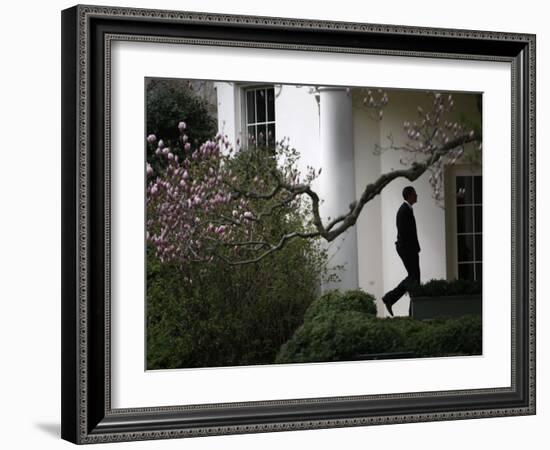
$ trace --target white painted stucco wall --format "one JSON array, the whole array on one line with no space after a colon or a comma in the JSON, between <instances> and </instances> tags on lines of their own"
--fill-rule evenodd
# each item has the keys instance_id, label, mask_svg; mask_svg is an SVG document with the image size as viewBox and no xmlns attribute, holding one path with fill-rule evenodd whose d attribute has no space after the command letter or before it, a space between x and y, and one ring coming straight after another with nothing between
<instances>
[{"instance_id":1,"label":"white painted stucco wall","mask_svg":"<svg viewBox=\"0 0 550 450\"><path fill-rule=\"evenodd\" d=\"M231 143L236 147L236 140L239 135L240 131L237 127L240 116L240 102L238 98L238 90L237 90L234 82L215 82L214 85L217 93L218 121L218 131L227 136Z\"/></svg>"},{"instance_id":2,"label":"white painted stucco wall","mask_svg":"<svg viewBox=\"0 0 550 450\"><path fill-rule=\"evenodd\" d=\"M308 165L315 167L321 167L319 120L319 105L316 97L309 86L275 85L275 118L276 122L275 141L281 141L288 137L290 146L295 148L302 154L298 164L300 172L305 173ZM314 189L319 187L314 184Z\"/></svg>"}]
</instances>

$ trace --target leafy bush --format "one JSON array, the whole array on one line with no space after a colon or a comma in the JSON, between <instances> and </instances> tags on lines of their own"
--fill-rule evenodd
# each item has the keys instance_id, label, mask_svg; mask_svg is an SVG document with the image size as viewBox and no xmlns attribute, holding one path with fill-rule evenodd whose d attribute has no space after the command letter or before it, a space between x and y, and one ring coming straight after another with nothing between
<instances>
[{"instance_id":1,"label":"leafy bush","mask_svg":"<svg viewBox=\"0 0 550 450\"><path fill-rule=\"evenodd\" d=\"M324 294L312 303L306 312L304 319L306 321L310 320L317 316L322 314L331 315L335 315L344 311L354 311L369 314L367 315L376 316L377 310L374 297L370 294L366 293L359 289L355 290L350 290L343 293L337 290L330 291Z\"/></svg>"},{"instance_id":2,"label":"leafy bush","mask_svg":"<svg viewBox=\"0 0 550 450\"><path fill-rule=\"evenodd\" d=\"M325 311L303 324L289 341L283 345L276 359L276 363L287 363L353 360L356 355L366 353L378 353L399 351L404 345L403 334L395 327L387 326L384 320L374 319L371 315L356 311L341 311L333 315Z\"/></svg>"},{"instance_id":3,"label":"leafy bush","mask_svg":"<svg viewBox=\"0 0 550 450\"><path fill-rule=\"evenodd\" d=\"M472 355L481 354L482 348L481 317L476 316L428 321L421 321L410 318L377 318L368 313L351 310L331 310L327 308L316 314L307 314L305 322L281 348L276 359L276 363L294 363L353 360L364 354L410 352L415 357L437 357L455 355ZM328 297L333 299L335 293L328 293Z\"/></svg>"},{"instance_id":4,"label":"leafy bush","mask_svg":"<svg viewBox=\"0 0 550 450\"><path fill-rule=\"evenodd\" d=\"M302 321L305 311L318 294L317 290L319 273L316 249L307 241L295 240L281 250L255 264L232 267L221 261L215 261L207 265L199 264L191 265L183 270L177 266L158 262L152 253L148 253L147 278L147 369L161 369L187 367L210 367L272 363L281 345L290 338Z\"/></svg>"},{"instance_id":5,"label":"leafy bush","mask_svg":"<svg viewBox=\"0 0 550 450\"><path fill-rule=\"evenodd\" d=\"M150 78L146 80L146 133L151 133L163 139L165 145L181 158L183 157L183 146L177 126L180 121L192 124L192 128L186 131L190 143L195 146L213 137L217 131L217 126L215 118L211 113L208 103L200 97L187 80ZM150 164L155 164L152 152L155 148L148 148L147 160Z\"/></svg>"},{"instance_id":6,"label":"leafy bush","mask_svg":"<svg viewBox=\"0 0 550 450\"><path fill-rule=\"evenodd\" d=\"M410 295L414 297L419 297L424 296L428 297L439 296L462 295L470 295L481 294L482 290L482 285L481 281L460 280L460 279L451 281L443 280L436 280L434 279L424 284L411 287Z\"/></svg>"},{"instance_id":7,"label":"leafy bush","mask_svg":"<svg viewBox=\"0 0 550 450\"><path fill-rule=\"evenodd\" d=\"M413 334L413 350L416 355L420 357L448 356L453 355L478 355L482 353L482 324L480 316L465 316L458 318L437 320L422 322L426 324L418 332Z\"/></svg>"}]
</instances>

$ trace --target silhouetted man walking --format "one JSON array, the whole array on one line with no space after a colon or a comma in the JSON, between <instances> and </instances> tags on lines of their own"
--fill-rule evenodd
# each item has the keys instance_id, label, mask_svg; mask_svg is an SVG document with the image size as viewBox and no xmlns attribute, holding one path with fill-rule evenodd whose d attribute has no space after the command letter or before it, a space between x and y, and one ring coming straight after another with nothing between
<instances>
[{"instance_id":1,"label":"silhouetted man walking","mask_svg":"<svg viewBox=\"0 0 550 450\"><path fill-rule=\"evenodd\" d=\"M396 250L402 260L407 272L407 277L395 288L384 295L382 299L390 315L393 316L392 306L409 290L412 285L420 283L420 277L419 256L420 248L417 235L416 224L413 211L413 204L417 202L417 195L415 190L412 186L408 186L403 189L402 194L405 200L398 210L396 218L397 232Z\"/></svg>"}]
</instances>

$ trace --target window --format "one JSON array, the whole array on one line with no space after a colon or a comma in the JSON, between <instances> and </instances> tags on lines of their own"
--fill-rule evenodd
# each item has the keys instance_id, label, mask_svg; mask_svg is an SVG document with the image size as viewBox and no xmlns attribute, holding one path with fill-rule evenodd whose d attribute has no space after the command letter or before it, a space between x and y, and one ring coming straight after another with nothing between
<instances>
[{"instance_id":1,"label":"window","mask_svg":"<svg viewBox=\"0 0 550 450\"><path fill-rule=\"evenodd\" d=\"M275 148L275 102L274 87L256 87L245 89L245 129L248 145L257 146L266 146L271 148Z\"/></svg>"},{"instance_id":2,"label":"window","mask_svg":"<svg viewBox=\"0 0 550 450\"><path fill-rule=\"evenodd\" d=\"M456 176L455 181L456 203L456 226L458 279L481 280L482 268L482 177L480 176Z\"/></svg>"},{"instance_id":3,"label":"window","mask_svg":"<svg viewBox=\"0 0 550 450\"><path fill-rule=\"evenodd\" d=\"M446 167L445 176L445 206L446 228L447 268L447 279L482 280L482 259L483 255L482 248L483 241L482 224L483 217L482 182L481 167L468 165L456 165Z\"/></svg>"}]
</instances>

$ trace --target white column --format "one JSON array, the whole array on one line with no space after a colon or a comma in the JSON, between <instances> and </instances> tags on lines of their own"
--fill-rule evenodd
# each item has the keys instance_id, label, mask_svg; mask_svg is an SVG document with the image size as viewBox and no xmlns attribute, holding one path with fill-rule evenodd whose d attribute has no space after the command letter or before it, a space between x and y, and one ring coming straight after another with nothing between
<instances>
[{"instance_id":1,"label":"white column","mask_svg":"<svg viewBox=\"0 0 550 450\"><path fill-rule=\"evenodd\" d=\"M352 104L351 93L344 88L332 87L320 87L320 133L322 172L320 179L322 199L321 213L325 222L349 211L349 205L356 200L355 181ZM328 245L328 249L330 261L328 266L343 266L336 272L340 279L338 283L328 283L322 287L326 290L337 288L341 290L358 289L357 227L353 226Z\"/></svg>"}]
</instances>

